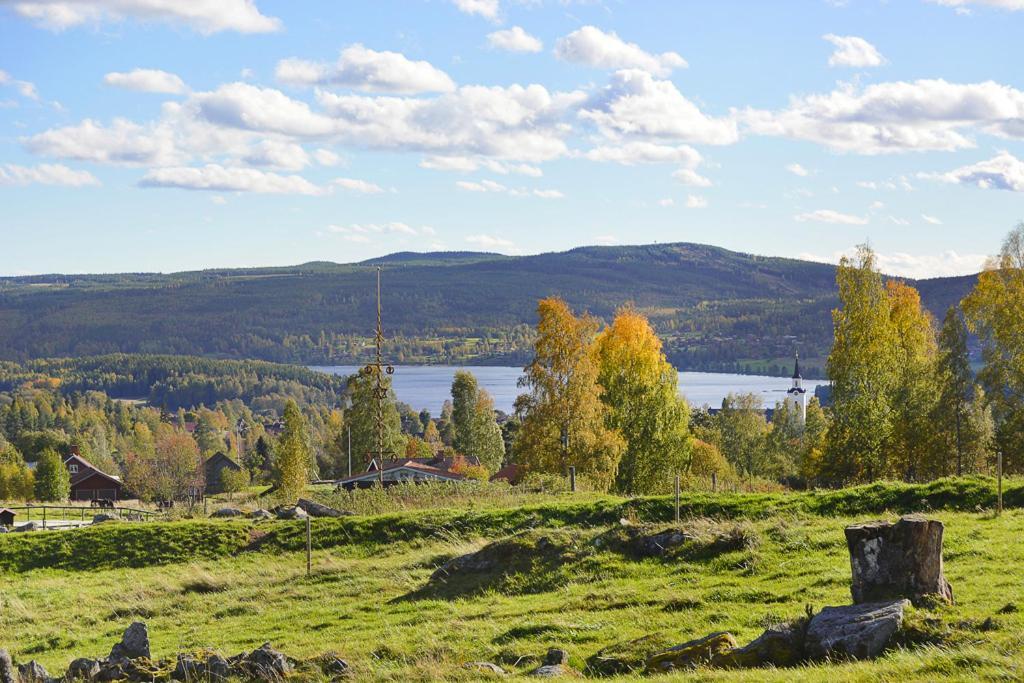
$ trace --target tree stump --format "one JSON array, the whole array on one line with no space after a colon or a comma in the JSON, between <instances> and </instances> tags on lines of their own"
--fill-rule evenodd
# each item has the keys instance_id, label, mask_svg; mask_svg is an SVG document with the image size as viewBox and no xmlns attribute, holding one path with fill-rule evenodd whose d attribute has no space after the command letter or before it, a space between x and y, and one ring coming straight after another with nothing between
<instances>
[{"instance_id":1,"label":"tree stump","mask_svg":"<svg viewBox=\"0 0 1024 683\"><path fill-rule=\"evenodd\" d=\"M911 515L902 518L894 524L889 522L872 522L848 526L845 531L851 562L852 575L851 592L855 604L908 597L914 604L919 604L925 597L953 603L953 590L943 574L942 540L944 527L940 521L927 519L921 516Z\"/></svg>"}]
</instances>

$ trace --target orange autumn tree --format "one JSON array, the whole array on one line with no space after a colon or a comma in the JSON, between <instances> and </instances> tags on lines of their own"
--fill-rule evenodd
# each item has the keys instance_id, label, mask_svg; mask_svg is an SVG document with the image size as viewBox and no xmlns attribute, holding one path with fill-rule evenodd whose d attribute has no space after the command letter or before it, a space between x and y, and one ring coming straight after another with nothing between
<instances>
[{"instance_id":1,"label":"orange autumn tree","mask_svg":"<svg viewBox=\"0 0 1024 683\"><path fill-rule=\"evenodd\" d=\"M614 484L626 443L621 435L607 426L609 409L601 399L602 389L598 383L599 367L594 345L599 322L589 315L576 316L562 299L554 297L540 300L534 358L526 368L521 384L529 391L516 399L516 410L522 417L522 426L516 438L515 449L520 464L529 472L564 474L572 465L598 489L607 491ZM563 443L563 434L567 435L567 443Z\"/></svg>"}]
</instances>

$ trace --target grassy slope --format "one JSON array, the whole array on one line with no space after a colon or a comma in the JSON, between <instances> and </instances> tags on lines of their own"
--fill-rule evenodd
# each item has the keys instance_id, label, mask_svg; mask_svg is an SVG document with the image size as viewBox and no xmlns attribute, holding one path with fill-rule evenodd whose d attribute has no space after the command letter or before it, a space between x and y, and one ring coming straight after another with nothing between
<instances>
[{"instance_id":1,"label":"grassy slope","mask_svg":"<svg viewBox=\"0 0 1024 683\"><path fill-rule=\"evenodd\" d=\"M138 568L107 568L78 571L47 569L0 575L0 640L20 661L33 657L58 670L75 656L105 654L129 620L143 617L149 624L156 654L168 655L180 649L211 646L230 654L269 641L298 657L336 649L367 678L391 680L470 679L459 667L463 661L541 654L548 646L566 646L576 666L605 645L663 630L678 642L719 629L732 630L742 642L756 636L768 621L798 616L806 606L848 603L849 566L842 526L871 514L827 516L801 511L770 513L762 506L742 506L738 496L720 496L724 509L748 510L759 547L691 561L630 560L606 551L534 576L522 586L446 600L410 597L443 559L481 546L480 532L492 537L528 519L541 527L563 525L572 533L594 534L621 504L548 505L525 512L494 510L474 514L475 525L457 523L454 512L313 522L320 549L313 552L314 575L306 578L303 553L290 550L301 537L300 524L261 525L261 530L277 529L263 547L279 551L233 553L233 544L248 543L248 525L234 521L149 526L171 539L161 553L180 556L178 563ZM700 672L701 680L855 680L1020 679L1024 674L1024 613L1004 610L1009 603L1023 608L1024 514L1012 509L998 519L987 512L933 512L946 523L946 571L957 593L958 605L930 612L914 611L913 623L946 636L945 646L891 653L879 662L774 672ZM0 558L9 556L17 539L5 538L0 545ZM994 617L996 630L982 632L977 628L986 617ZM33 535L35 545L56 537L71 538L70 534ZM665 508L648 506L632 508L634 517ZM94 529L111 537L125 533L117 527ZM859 499L870 505L880 497L861 490ZM214 537L199 538L197 530L218 529ZM159 545L139 536L139 548ZM352 540L335 545L343 529ZM101 546L95 557L115 550ZM434 533L409 532L433 527Z\"/></svg>"}]
</instances>

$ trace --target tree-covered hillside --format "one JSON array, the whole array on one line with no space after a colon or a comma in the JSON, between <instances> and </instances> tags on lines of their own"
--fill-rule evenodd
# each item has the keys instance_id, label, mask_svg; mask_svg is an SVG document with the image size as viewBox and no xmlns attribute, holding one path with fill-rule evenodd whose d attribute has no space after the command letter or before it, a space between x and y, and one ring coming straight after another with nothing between
<instances>
[{"instance_id":1,"label":"tree-covered hillside","mask_svg":"<svg viewBox=\"0 0 1024 683\"><path fill-rule=\"evenodd\" d=\"M683 369L744 370L743 361L785 358L797 347L807 359L823 358L831 339L830 310L837 304L832 265L736 253L710 246L680 243L662 245L578 248L567 252L518 257L462 252L427 254L400 253L358 264L311 263L292 267L201 271L170 274L58 275L0 278L0 359L93 355L120 352L190 354L314 363L355 362L367 357L367 344L375 325L374 271L382 267L385 331L392 339L390 353L399 362L524 362L538 298L559 294L574 308L608 319L617 307L632 302L652 319L674 363ZM937 315L964 295L975 278L941 278L919 283L926 305Z\"/></svg>"}]
</instances>

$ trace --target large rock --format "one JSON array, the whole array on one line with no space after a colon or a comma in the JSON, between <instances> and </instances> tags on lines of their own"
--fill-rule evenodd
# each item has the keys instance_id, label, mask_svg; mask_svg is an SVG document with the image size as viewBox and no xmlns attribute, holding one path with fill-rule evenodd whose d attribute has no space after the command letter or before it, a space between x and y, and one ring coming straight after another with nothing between
<instances>
[{"instance_id":1,"label":"large rock","mask_svg":"<svg viewBox=\"0 0 1024 683\"><path fill-rule=\"evenodd\" d=\"M70 663L65 678L70 681L82 680L83 681L92 681L96 679L100 672L100 664L97 660L88 658L77 658Z\"/></svg>"},{"instance_id":2,"label":"large rock","mask_svg":"<svg viewBox=\"0 0 1024 683\"><path fill-rule=\"evenodd\" d=\"M908 599L837 607L827 607L812 617L808 627L804 647L807 659L817 661L828 659L871 659L879 656L901 626L905 608L911 604Z\"/></svg>"},{"instance_id":3,"label":"large rock","mask_svg":"<svg viewBox=\"0 0 1024 683\"><path fill-rule=\"evenodd\" d=\"M737 648L737 642L732 634L727 632L716 632L699 639L688 641L651 656L646 663L646 670L650 673L664 672L679 669L688 669L707 664L716 665L723 663L723 657L729 652Z\"/></svg>"},{"instance_id":4,"label":"large rock","mask_svg":"<svg viewBox=\"0 0 1024 683\"><path fill-rule=\"evenodd\" d=\"M497 676L505 676L508 672L499 665L489 662L468 662L463 665L464 669L484 674L491 674Z\"/></svg>"},{"instance_id":5,"label":"large rock","mask_svg":"<svg viewBox=\"0 0 1024 683\"><path fill-rule=\"evenodd\" d=\"M652 654L666 651L672 644L668 636L662 633L655 633L635 639L606 646L587 659L587 672L603 676L624 675L643 671L649 658Z\"/></svg>"},{"instance_id":6,"label":"large rock","mask_svg":"<svg viewBox=\"0 0 1024 683\"><path fill-rule=\"evenodd\" d=\"M133 622L125 631L120 642L114 645L108 658L115 661L119 660L143 658L149 659L151 656L148 630L145 624L141 622Z\"/></svg>"},{"instance_id":7,"label":"large rock","mask_svg":"<svg viewBox=\"0 0 1024 683\"><path fill-rule=\"evenodd\" d=\"M244 513L240 509L228 507L221 508L213 512L210 516L216 518L231 518L244 516Z\"/></svg>"},{"instance_id":8,"label":"large rock","mask_svg":"<svg viewBox=\"0 0 1024 683\"><path fill-rule=\"evenodd\" d=\"M785 667L794 666L803 660L804 656L805 633L807 621L802 619L795 622L773 625L768 628L755 640L743 647L727 651L716 657L714 663L723 667L751 668L764 666Z\"/></svg>"},{"instance_id":9,"label":"large rock","mask_svg":"<svg viewBox=\"0 0 1024 683\"><path fill-rule=\"evenodd\" d=\"M23 683L48 683L52 680L47 671L43 666L34 660L18 666L19 680Z\"/></svg>"},{"instance_id":10,"label":"large rock","mask_svg":"<svg viewBox=\"0 0 1024 683\"><path fill-rule=\"evenodd\" d=\"M924 598L934 598L953 603L953 590L943 574L942 544L943 540L943 523L916 515L903 517L894 524L884 521L853 525L846 528L845 533L850 554L852 575L851 591L854 603L861 603L906 598L918 605Z\"/></svg>"},{"instance_id":11,"label":"large rock","mask_svg":"<svg viewBox=\"0 0 1024 683\"><path fill-rule=\"evenodd\" d=\"M273 519L273 514L267 510L260 508L249 513L248 516L250 519L263 520Z\"/></svg>"},{"instance_id":12,"label":"large rock","mask_svg":"<svg viewBox=\"0 0 1024 683\"><path fill-rule=\"evenodd\" d=\"M104 513L100 513L93 516L92 520L92 524L99 524L105 522L114 521L117 519L112 515Z\"/></svg>"},{"instance_id":13,"label":"large rock","mask_svg":"<svg viewBox=\"0 0 1024 683\"><path fill-rule=\"evenodd\" d=\"M281 507L276 510L276 514L279 519L290 520L298 520L305 519L309 517L308 513L302 508L296 506L294 507Z\"/></svg>"},{"instance_id":14,"label":"large rock","mask_svg":"<svg viewBox=\"0 0 1024 683\"><path fill-rule=\"evenodd\" d=\"M566 651L558 648L550 648L546 655L543 664L530 672L530 675L536 677L581 677L582 674L569 666L569 656Z\"/></svg>"},{"instance_id":15,"label":"large rock","mask_svg":"<svg viewBox=\"0 0 1024 683\"><path fill-rule=\"evenodd\" d=\"M283 680L292 669L292 665L284 654L272 648L269 641L257 649L248 654L240 655L231 659L233 673L237 672L250 680L275 682Z\"/></svg>"},{"instance_id":16,"label":"large rock","mask_svg":"<svg viewBox=\"0 0 1024 683\"><path fill-rule=\"evenodd\" d=\"M353 512L339 510L316 502L311 500L299 498L296 507L305 511L311 517L317 518L320 517L330 517L334 518L353 515Z\"/></svg>"},{"instance_id":17,"label":"large rock","mask_svg":"<svg viewBox=\"0 0 1024 683\"><path fill-rule=\"evenodd\" d=\"M6 649L0 649L0 683L17 683L17 674L9 653Z\"/></svg>"}]
</instances>

